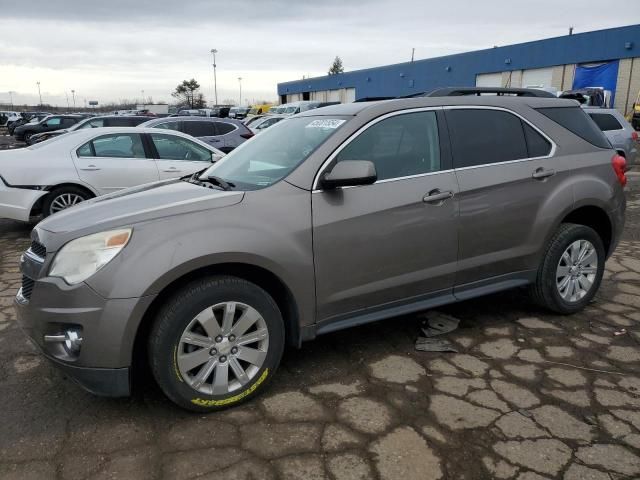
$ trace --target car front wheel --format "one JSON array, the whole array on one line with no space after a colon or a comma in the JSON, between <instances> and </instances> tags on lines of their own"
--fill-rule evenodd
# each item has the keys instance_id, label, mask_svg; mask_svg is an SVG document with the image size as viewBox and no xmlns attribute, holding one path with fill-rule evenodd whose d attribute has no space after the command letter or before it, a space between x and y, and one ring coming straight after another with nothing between
<instances>
[{"instance_id":1,"label":"car front wheel","mask_svg":"<svg viewBox=\"0 0 640 480\"><path fill-rule=\"evenodd\" d=\"M217 276L190 283L172 297L160 310L149 337L149 359L154 377L166 396L179 406L192 411L207 412L234 406L254 397L264 390L276 371L282 355L285 335L283 321L279 308L269 294L256 285L243 279L230 276Z\"/></svg>"},{"instance_id":2,"label":"car front wheel","mask_svg":"<svg viewBox=\"0 0 640 480\"><path fill-rule=\"evenodd\" d=\"M602 279L606 254L602 240L594 230L587 226L567 223L561 225L549 243L546 254L539 268L536 281L531 290L534 300L542 306L561 314L568 314L576 312L584 308L594 297L600 285Z\"/></svg>"}]
</instances>

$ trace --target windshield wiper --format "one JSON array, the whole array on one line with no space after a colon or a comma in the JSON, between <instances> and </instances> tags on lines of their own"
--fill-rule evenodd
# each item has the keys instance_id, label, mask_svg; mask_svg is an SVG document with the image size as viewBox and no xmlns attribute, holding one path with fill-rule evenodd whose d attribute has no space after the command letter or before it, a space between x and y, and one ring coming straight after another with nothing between
<instances>
[{"instance_id":1,"label":"windshield wiper","mask_svg":"<svg viewBox=\"0 0 640 480\"><path fill-rule=\"evenodd\" d=\"M224 190L226 191L231 190L235 187L235 184L231 182L228 182L221 178L216 176L211 175L207 177L207 178L209 182L216 185L220 187Z\"/></svg>"}]
</instances>

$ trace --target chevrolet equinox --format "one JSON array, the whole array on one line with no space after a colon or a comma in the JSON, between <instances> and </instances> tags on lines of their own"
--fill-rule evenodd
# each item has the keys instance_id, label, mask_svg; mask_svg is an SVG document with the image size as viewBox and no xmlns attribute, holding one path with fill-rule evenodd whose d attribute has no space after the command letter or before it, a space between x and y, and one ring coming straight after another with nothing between
<instances>
[{"instance_id":1,"label":"chevrolet equinox","mask_svg":"<svg viewBox=\"0 0 640 480\"><path fill-rule=\"evenodd\" d=\"M160 388L176 404L195 411L212 411L251 399L265 389L277 370L285 344L298 345L320 334L526 285L536 303L563 315L579 311L593 298L601 282L605 261L617 245L624 223L625 162L575 101L550 98L493 96L412 98L338 105L299 114L247 142L207 170L179 179L162 181L95 198L45 219L32 230L32 245L21 258L22 284L15 301L21 325L45 356L93 394L125 397L131 390L132 359L142 351Z\"/></svg>"}]
</instances>

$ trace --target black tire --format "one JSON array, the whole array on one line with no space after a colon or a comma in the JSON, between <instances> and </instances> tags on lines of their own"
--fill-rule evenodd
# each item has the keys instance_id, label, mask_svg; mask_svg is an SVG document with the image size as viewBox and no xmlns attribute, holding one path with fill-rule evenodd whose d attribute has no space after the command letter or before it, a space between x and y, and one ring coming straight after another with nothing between
<instances>
[{"instance_id":1,"label":"black tire","mask_svg":"<svg viewBox=\"0 0 640 480\"><path fill-rule=\"evenodd\" d=\"M70 195L80 197L82 202L92 198L91 194L82 188L73 186L63 186L54 189L44 199L42 206L42 217L45 218L57 212L52 212L52 207L57 199L64 195Z\"/></svg>"},{"instance_id":2,"label":"black tire","mask_svg":"<svg viewBox=\"0 0 640 480\"><path fill-rule=\"evenodd\" d=\"M30 138L35 134L31 132L28 132L24 134L23 139L25 143L29 144L29 142Z\"/></svg>"},{"instance_id":3,"label":"black tire","mask_svg":"<svg viewBox=\"0 0 640 480\"><path fill-rule=\"evenodd\" d=\"M541 306L560 314L571 314L581 310L592 300L600 285L603 276L606 254L602 239L592 228L582 225L566 223L561 225L549 242L546 252L538 271L535 283L531 286L530 293L533 300ZM597 256L597 267L594 280L591 287L581 299L573 302L569 302L562 298L557 286L556 272L562 255L569 246L577 240L587 240L594 246Z\"/></svg>"},{"instance_id":4,"label":"black tire","mask_svg":"<svg viewBox=\"0 0 640 480\"><path fill-rule=\"evenodd\" d=\"M284 324L280 310L271 296L261 288L251 282L232 276L215 276L192 282L174 294L161 308L152 327L148 341L149 365L158 384L168 398L176 404L185 409L198 412L208 412L220 410L234 406L254 398L265 390L276 372L282 356L285 340ZM201 312L211 306L230 301L243 303L255 309L264 319L269 335L267 354L260 368L246 384L234 391L219 395L204 393L191 387L183 377L178 366L178 348L182 334L193 319Z\"/></svg>"}]
</instances>

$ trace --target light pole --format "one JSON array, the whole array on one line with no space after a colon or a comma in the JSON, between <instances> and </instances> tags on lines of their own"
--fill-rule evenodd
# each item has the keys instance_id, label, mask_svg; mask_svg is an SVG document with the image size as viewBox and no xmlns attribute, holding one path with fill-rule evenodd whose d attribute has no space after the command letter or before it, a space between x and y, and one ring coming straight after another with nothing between
<instances>
[{"instance_id":1,"label":"light pole","mask_svg":"<svg viewBox=\"0 0 640 480\"><path fill-rule=\"evenodd\" d=\"M13 96L12 98L13 93L16 93L13 91L9 91L10 99L11 108L12 110L14 106L13 101Z\"/></svg>"},{"instance_id":2,"label":"light pole","mask_svg":"<svg viewBox=\"0 0 640 480\"><path fill-rule=\"evenodd\" d=\"M42 107L42 100L40 86L40 81L37 81L38 90L39 96L39 106Z\"/></svg>"},{"instance_id":3,"label":"light pole","mask_svg":"<svg viewBox=\"0 0 640 480\"><path fill-rule=\"evenodd\" d=\"M74 110L76 109L75 94L75 90L73 89L71 90L72 94Z\"/></svg>"},{"instance_id":4,"label":"light pole","mask_svg":"<svg viewBox=\"0 0 640 480\"><path fill-rule=\"evenodd\" d=\"M143 111L145 109L145 105L144 90L141 90L142 96L142 107Z\"/></svg>"},{"instance_id":5,"label":"light pole","mask_svg":"<svg viewBox=\"0 0 640 480\"><path fill-rule=\"evenodd\" d=\"M217 106L218 105L217 88L216 65L216 57L217 49L211 49L211 52L213 56L213 62L214 82L214 92L215 106Z\"/></svg>"},{"instance_id":6,"label":"light pole","mask_svg":"<svg viewBox=\"0 0 640 480\"><path fill-rule=\"evenodd\" d=\"M68 93L65 89L65 93L67 105L67 109L68 111L70 110L70 106L68 97Z\"/></svg>"},{"instance_id":7,"label":"light pole","mask_svg":"<svg viewBox=\"0 0 640 480\"><path fill-rule=\"evenodd\" d=\"M238 77L239 85L239 106L242 106L242 87L241 80L242 82L242 77Z\"/></svg>"}]
</instances>

